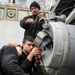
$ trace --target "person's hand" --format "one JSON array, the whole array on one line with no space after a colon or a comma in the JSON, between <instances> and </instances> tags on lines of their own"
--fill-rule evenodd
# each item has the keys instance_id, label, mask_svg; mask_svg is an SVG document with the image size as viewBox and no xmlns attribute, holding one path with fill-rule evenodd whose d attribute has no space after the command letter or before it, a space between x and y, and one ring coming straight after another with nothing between
<instances>
[{"instance_id":1,"label":"person's hand","mask_svg":"<svg viewBox=\"0 0 75 75\"><path fill-rule=\"evenodd\" d=\"M28 18L26 21L26 23L33 24L34 22L35 21L31 18Z\"/></svg>"},{"instance_id":2,"label":"person's hand","mask_svg":"<svg viewBox=\"0 0 75 75\"><path fill-rule=\"evenodd\" d=\"M30 54L31 54L36 57L36 56L41 55L42 50L41 52L40 48L36 47L34 48L33 49Z\"/></svg>"},{"instance_id":3,"label":"person's hand","mask_svg":"<svg viewBox=\"0 0 75 75\"><path fill-rule=\"evenodd\" d=\"M41 14L38 14L39 19L40 18L45 17L45 14L43 13L39 13Z\"/></svg>"},{"instance_id":4,"label":"person's hand","mask_svg":"<svg viewBox=\"0 0 75 75\"><path fill-rule=\"evenodd\" d=\"M37 57L40 58L41 57L41 53L42 53L41 49L40 49L37 47L35 47L30 53L27 58L28 58L29 61L31 61L33 57Z\"/></svg>"}]
</instances>

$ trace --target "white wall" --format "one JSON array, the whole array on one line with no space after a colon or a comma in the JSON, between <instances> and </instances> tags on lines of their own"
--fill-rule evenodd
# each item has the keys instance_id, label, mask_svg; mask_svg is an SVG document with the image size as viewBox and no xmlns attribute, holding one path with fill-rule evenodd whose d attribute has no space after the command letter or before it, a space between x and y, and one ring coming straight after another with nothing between
<instances>
[{"instance_id":1,"label":"white wall","mask_svg":"<svg viewBox=\"0 0 75 75\"><path fill-rule=\"evenodd\" d=\"M0 0L1 5L2 4L7 3L10 1L8 0Z\"/></svg>"},{"instance_id":2,"label":"white wall","mask_svg":"<svg viewBox=\"0 0 75 75\"><path fill-rule=\"evenodd\" d=\"M50 5L50 1L52 0L15 0L16 2L16 4L24 5L25 6L26 5L28 8L29 6L31 3L31 2L35 1L40 2L43 2L44 1L46 9L47 7L48 9ZM9 0L0 0L0 3L3 4L8 4L9 2ZM12 4L12 2L14 0L10 0ZM27 3L25 3L25 2L26 2ZM40 4L41 4L42 3L40 3Z\"/></svg>"}]
</instances>

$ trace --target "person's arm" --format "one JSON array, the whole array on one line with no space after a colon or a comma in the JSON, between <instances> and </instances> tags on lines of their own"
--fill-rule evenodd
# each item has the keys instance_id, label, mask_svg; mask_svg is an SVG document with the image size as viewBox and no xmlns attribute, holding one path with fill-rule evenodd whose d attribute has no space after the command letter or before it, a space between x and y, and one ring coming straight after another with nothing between
<instances>
[{"instance_id":1,"label":"person's arm","mask_svg":"<svg viewBox=\"0 0 75 75\"><path fill-rule=\"evenodd\" d=\"M4 48L4 51L1 59L3 59L1 61L3 73L7 75L30 75L26 73L25 73L18 64L18 56L16 48L12 46L8 46Z\"/></svg>"},{"instance_id":2,"label":"person's arm","mask_svg":"<svg viewBox=\"0 0 75 75\"><path fill-rule=\"evenodd\" d=\"M45 23L45 19L46 17L44 13L40 13L39 15L38 13L39 20L39 24L41 24L41 25Z\"/></svg>"},{"instance_id":3,"label":"person's arm","mask_svg":"<svg viewBox=\"0 0 75 75\"><path fill-rule=\"evenodd\" d=\"M28 72L29 73L30 72L32 67L32 63L26 58L28 57L24 57L24 59L22 63L20 64L21 68L25 71L23 72Z\"/></svg>"},{"instance_id":4,"label":"person's arm","mask_svg":"<svg viewBox=\"0 0 75 75\"><path fill-rule=\"evenodd\" d=\"M41 50L39 48L35 47L25 59L21 64L21 66L25 72L31 70L32 66L32 63L36 62L34 61L33 61L35 57L38 57L38 55L41 55Z\"/></svg>"},{"instance_id":5,"label":"person's arm","mask_svg":"<svg viewBox=\"0 0 75 75\"><path fill-rule=\"evenodd\" d=\"M20 26L25 29L27 29L29 25L29 23L27 23L27 19L30 18L31 18L31 16L27 16L23 18L20 22Z\"/></svg>"}]
</instances>

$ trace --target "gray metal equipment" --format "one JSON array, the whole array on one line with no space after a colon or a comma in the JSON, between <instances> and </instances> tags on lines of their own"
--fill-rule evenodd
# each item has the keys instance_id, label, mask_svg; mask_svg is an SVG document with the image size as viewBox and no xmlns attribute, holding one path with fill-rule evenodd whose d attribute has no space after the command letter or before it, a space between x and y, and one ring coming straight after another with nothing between
<instances>
[{"instance_id":1,"label":"gray metal equipment","mask_svg":"<svg viewBox=\"0 0 75 75\"><path fill-rule=\"evenodd\" d=\"M38 33L34 41L34 42L38 47L42 49L42 58L45 68L49 75L75 75L75 31L74 33L75 27L75 14L74 16L75 12L75 0L68 0L70 1L66 0L67 1L63 0L50 0L53 1L53 4L50 9L49 15L49 19L45 21L45 23L43 25L43 30L39 32ZM54 4L55 1L55 6ZM64 16L61 16L62 15Z\"/></svg>"},{"instance_id":2,"label":"gray metal equipment","mask_svg":"<svg viewBox=\"0 0 75 75\"><path fill-rule=\"evenodd\" d=\"M71 75L71 73L75 74L75 72L73 71L75 68L75 57L74 59L75 55L75 35L74 31L75 29L75 25L66 24L62 22L57 21L59 22L50 21L49 23L45 23L43 26L43 30L38 33L36 39L35 37L34 43L43 50L43 57L42 55L43 62L46 68L50 68L58 70L63 69L65 69L69 70L67 69L71 70L70 69L74 72L68 71L71 72L70 74L67 74L70 75ZM61 72L62 73L58 75L60 75L63 73ZM67 71L62 71L65 72ZM67 75L66 73L65 74Z\"/></svg>"}]
</instances>

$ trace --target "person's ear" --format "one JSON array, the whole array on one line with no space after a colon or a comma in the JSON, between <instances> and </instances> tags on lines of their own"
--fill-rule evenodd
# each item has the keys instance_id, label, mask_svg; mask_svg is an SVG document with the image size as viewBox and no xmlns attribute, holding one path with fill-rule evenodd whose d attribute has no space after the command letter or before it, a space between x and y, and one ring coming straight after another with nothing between
<instances>
[{"instance_id":1,"label":"person's ear","mask_svg":"<svg viewBox=\"0 0 75 75\"><path fill-rule=\"evenodd\" d=\"M22 43L22 46L24 46L24 43Z\"/></svg>"}]
</instances>

